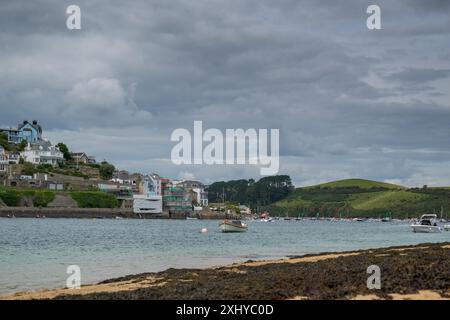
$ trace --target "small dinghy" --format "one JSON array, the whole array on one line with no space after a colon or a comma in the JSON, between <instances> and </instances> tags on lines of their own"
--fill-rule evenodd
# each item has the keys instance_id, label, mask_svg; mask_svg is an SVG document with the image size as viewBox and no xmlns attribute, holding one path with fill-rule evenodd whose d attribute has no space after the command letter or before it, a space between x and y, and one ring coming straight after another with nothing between
<instances>
[{"instance_id":1,"label":"small dinghy","mask_svg":"<svg viewBox=\"0 0 450 320\"><path fill-rule=\"evenodd\" d=\"M224 220L219 223L220 230L225 233L238 232L245 232L248 230L248 226L244 223L243 223L239 220Z\"/></svg>"},{"instance_id":2,"label":"small dinghy","mask_svg":"<svg viewBox=\"0 0 450 320\"><path fill-rule=\"evenodd\" d=\"M419 222L411 224L412 231L415 233L438 233L442 231L441 226L440 228L437 224L437 215L435 214L425 214L420 218Z\"/></svg>"}]
</instances>

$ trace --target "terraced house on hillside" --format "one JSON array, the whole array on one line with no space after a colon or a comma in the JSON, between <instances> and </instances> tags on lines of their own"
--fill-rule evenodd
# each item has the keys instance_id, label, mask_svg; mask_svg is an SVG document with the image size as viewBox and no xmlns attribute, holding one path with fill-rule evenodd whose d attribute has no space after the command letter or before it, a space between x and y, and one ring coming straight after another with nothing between
<instances>
[{"instance_id":1,"label":"terraced house on hillside","mask_svg":"<svg viewBox=\"0 0 450 320\"><path fill-rule=\"evenodd\" d=\"M73 160L75 163L90 164L95 164L96 162L95 158L92 156L88 156L86 153L82 152L77 152L75 153L71 153L71 156Z\"/></svg>"},{"instance_id":2,"label":"terraced house on hillside","mask_svg":"<svg viewBox=\"0 0 450 320\"><path fill-rule=\"evenodd\" d=\"M21 155L25 161L35 164L49 164L55 166L60 162L64 161L63 153L59 149L57 146L53 146L49 141L41 140L33 144L29 143L23 152L21 152Z\"/></svg>"},{"instance_id":3,"label":"terraced house on hillside","mask_svg":"<svg viewBox=\"0 0 450 320\"><path fill-rule=\"evenodd\" d=\"M42 128L35 119L31 122L25 120L15 128L0 128L0 132L4 133L7 137L9 142L15 144L19 144L23 141L27 141L29 143L35 143L42 140Z\"/></svg>"},{"instance_id":4,"label":"terraced house on hillside","mask_svg":"<svg viewBox=\"0 0 450 320\"><path fill-rule=\"evenodd\" d=\"M18 164L19 162L20 155L19 153L11 152L7 152L1 145L0 147L0 174L7 174L9 169L11 165Z\"/></svg>"},{"instance_id":5,"label":"terraced house on hillside","mask_svg":"<svg viewBox=\"0 0 450 320\"><path fill-rule=\"evenodd\" d=\"M8 163L8 158L6 153L4 149L0 146L0 173L6 172L7 171Z\"/></svg>"}]
</instances>

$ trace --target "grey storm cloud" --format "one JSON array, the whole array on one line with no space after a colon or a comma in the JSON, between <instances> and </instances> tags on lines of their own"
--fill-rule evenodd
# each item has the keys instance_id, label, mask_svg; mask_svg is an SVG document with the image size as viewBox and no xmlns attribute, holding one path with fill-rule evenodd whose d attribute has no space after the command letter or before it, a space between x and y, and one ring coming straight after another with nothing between
<instances>
[{"instance_id":1,"label":"grey storm cloud","mask_svg":"<svg viewBox=\"0 0 450 320\"><path fill-rule=\"evenodd\" d=\"M411 83L422 84L427 82L441 79L446 78L450 76L450 69L418 68L409 68L392 74L387 77L391 80L394 80L402 82Z\"/></svg>"},{"instance_id":2,"label":"grey storm cloud","mask_svg":"<svg viewBox=\"0 0 450 320\"><path fill-rule=\"evenodd\" d=\"M450 184L448 138L450 134L449 78L450 8L448 1L377 1L382 10L382 31L369 31L366 27L366 9L373 1L223 0L77 1L82 13L82 30L67 31L65 10L72 1L38 0L34 1L0 1L0 126L9 126L26 119L37 119L43 124L46 136L55 142L64 141L75 151L83 151L111 161L120 168L142 172L154 171L171 178L195 178L210 182L222 179L259 178L259 169L251 166L175 166L170 160L171 147L170 134L177 127L192 130L193 120L202 120L206 128L280 128L280 173L289 174L297 185L306 185L339 178L360 177L413 185Z\"/></svg>"}]
</instances>

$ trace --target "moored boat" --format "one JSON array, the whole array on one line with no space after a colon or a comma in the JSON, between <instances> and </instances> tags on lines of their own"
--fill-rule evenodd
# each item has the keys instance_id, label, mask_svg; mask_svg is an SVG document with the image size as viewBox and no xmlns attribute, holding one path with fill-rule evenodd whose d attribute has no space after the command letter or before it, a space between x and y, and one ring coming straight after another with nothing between
<instances>
[{"instance_id":1,"label":"moored boat","mask_svg":"<svg viewBox=\"0 0 450 320\"><path fill-rule=\"evenodd\" d=\"M413 223L411 226L413 232L416 233L438 233L442 231L441 227L438 226L437 221L437 215L435 214L426 214L421 216L419 222Z\"/></svg>"},{"instance_id":2,"label":"moored boat","mask_svg":"<svg viewBox=\"0 0 450 320\"><path fill-rule=\"evenodd\" d=\"M446 231L450 231L450 224L446 225L444 225L444 230Z\"/></svg>"},{"instance_id":3,"label":"moored boat","mask_svg":"<svg viewBox=\"0 0 450 320\"><path fill-rule=\"evenodd\" d=\"M239 220L224 220L219 223L220 230L225 233L236 232L245 232L248 230L248 226L246 224Z\"/></svg>"}]
</instances>

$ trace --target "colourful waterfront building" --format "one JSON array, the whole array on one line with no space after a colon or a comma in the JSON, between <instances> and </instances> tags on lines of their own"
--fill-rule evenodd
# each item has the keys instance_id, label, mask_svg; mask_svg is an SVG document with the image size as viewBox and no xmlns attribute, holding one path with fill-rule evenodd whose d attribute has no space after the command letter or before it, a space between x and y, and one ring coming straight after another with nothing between
<instances>
[{"instance_id":1,"label":"colourful waterfront building","mask_svg":"<svg viewBox=\"0 0 450 320\"><path fill-rule=\"evenodd\" d=\"M152 174L144 176L142 180L139 185L139 194L133 195L133 209L134 213L139 214L157 214L162 213L163 209L163 203L161 183L161 179L159 175L152 173Z\"/></svg>"},{"instance_id":2,"label":"colourful waterfront building","mask_svg":"<svg viewBox=\"0 0 450 320\"><path fill-rule=\"evenodd\" d=\"M164 189L163 202L164 206L164 210L170 213L188 213L192 212L192 201L189 196L189 194L183 187L177 186L168 186Z\"/></svg>"}]
</instances>

